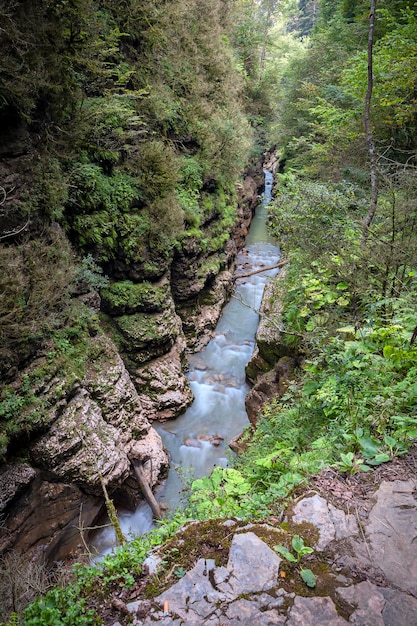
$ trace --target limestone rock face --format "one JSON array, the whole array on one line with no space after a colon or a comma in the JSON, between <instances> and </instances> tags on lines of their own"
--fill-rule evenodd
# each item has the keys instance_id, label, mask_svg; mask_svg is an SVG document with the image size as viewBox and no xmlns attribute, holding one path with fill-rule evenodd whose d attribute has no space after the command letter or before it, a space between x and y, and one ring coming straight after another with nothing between
<instances>
[{"instance_id":1,"label":"limestone rock face","mask_svg":"<svg viewBox=\"0 0 417 626\"><path fill-rule=\"evenodd\" d=\"M102 336L96 340L104 342L105 350L99 364L90 368L80 386L73 390L72 395L47 433L39 438L31 447L31 457L36 466L52 473L59 480L65 482L75 482L88 492L97 495L101 493L99 473L103 476L105 483L111 487L119 486L126 480L130 471L130 462L128 456L132 441L145 439L151 428L136 391L122 360L110 340ZM154 462L159 474L167 463L167 458L160 459L160 465Z\"/></svg>"},{"instance_id":2,"label":"limestone rock face","mask_svg":"<svg viewBox=\"0 0 417 626\"><path fill-rule=\"evenodd\" d=\"M43 480L40 473L36 471L36 476L24 492L13 500L13 508L7 509L7 520L5 526L0 534L0 552L12 549L17 554L26 554L28 561L34 557L40 560L49 563L63 559L81 543L79 527L87 527L92 525L97 517L102 507L102 498L87 496L74 484L55 482Z\"/></svg>"},{"instance_id":3,"label":"limestone rock face","mask_svg":"<svg viewBox=\"0 0 417 626\"><path fill-rule=\"evenodd\" d=\"M309 497L302 498L294 507L293 522L300 524L307 521L317 527L319 534L319 538L315 547L316 550L322 551L333 541L357 535L359 530L355 517L351 514L347 515L341 510L335 507L318 494L315 494Z\"/></svg>"},{"instance_id":4,"label":"limestone rock face","mask_svg":"<svg viewBox=\"0 0 417 626\"><path fill-rule=\"evenodd\" d=\"M80 541L79 532L73 529L79 524L78 515L85 525L91 525L103 506L103 497L99 475L103 477L110 493L117 488L120 495L130 496L138 493L137 483L133 479L127 481L131 472L130 457L145 461L152 458L151 469L144 469L150 484L155 485L167 471L168 460L160 437L151 426L134 385L113 342L104 335L98 335L91 339L90 351L97 357L90 360L83 379L71 385L61 384L58 378L38 393L51 394L54 401L43 421L49 427L28 447L31 464L23 463L5 466L0 476L1 505L7 519L4 547L26 552L37 549L42 544L49 557L62 558L70 547Z\"/></svg>"},{"instance_id":5,"label":"limestone rock face","mask_svg":"<svg viewBox=\"0 0 417 626\"><path fill-rule=\"evenodd\" d=\"M28 487L36 475L35 470L27 463L13 463L3 466L0 470L0 512L6 509L8 504Z\"/></svg>"},{"instance_id":6,"label":"limestone rock face","mask_svg":"<svg viewBox=\"0 0 417 626\"><path fill-rule=\"evenodd\" d=\"M377 493L377 501L370 514L367 529L370 545L373 551L374 560L384 573L388 581L397 588L417 598L417 547L416 543L417 529L417 504L416 500L417 480L411 479L405 482L400 480L389 482L383 481Z\"/></svg>"},{"instance_id":7,"label":"limestone rock face","mask_svg":"<svg viewBox=\"0 0 417 626\"><path fill-rule=\"evenodd\" d=\"M157 299L150 287L146 302L152 299L151 312L143 312L143 307L136 311L133 297L136 285L132 285L127 295L125 290L122 298L113 285L113 290L119 297L117 301L112 301L112 310L136 312L110 317L107 321L107 326L118 347L134 383L142 409L148 420L165 420L175 417L185 410L192 400L192 393L184 372L184 367L186 344L181 320L176 312L170 289L166 289L166 281L162 281L162 287ZM159 296L164 293L163 301Z\"/></svg>"},{"instance_id":8,"label":"limestone rock face","mask_svg":"<svg viewBox=\"0 0 417 626\"><path fill-rule=\"evenodd\" d=\"M293 371L295 367L295 361L290 357L281 357L278 362L272 370L259 376L256 383L246 396L245 401L245 406L249 420L253 427L256 427L259 417L259 413L263 405L270 399L276 397L281 397L285 392L291 379Z\"/></svg>"},{"instance_id":9,"label":"limestone rock face","mask_svg":"<svg viewBox=\"0 0 417 626\"><path fill-rule=\"evenodd\" d=\"M256 427L259 417L259 413L265 402L277 395L278 389L275 372L273 370L262 375L258 380L256 384L248 393L245 398L245 406L249 421L253 427Z\"/></svg>"},{"instance_id":10,"label":"limestone rock face","mask_svg":"<svg viewBox=\"0 0 417 626\"><path fill-rule=\"evenodd\" d=\"M257 360L262 359L259 363L258 367L262 369L262 360L263 362L263 370L272 368L282 356L292 356L291 350L285 344L282 340L282 334L279 329L280 323L280 319L282 319L282 305L279 298L279 284L280 280L284 275L285 270L281 270L276 280L272 281L265 286L260 312L261 317L256 336L256 342L259 352L256 356ZM250 372L251 361L248 366ZM275 320L273 324L271 320Z\"/></svg>"},{"instance_id":11,"label":"limestone rock face","mask_svg":"<svg viewBox=\"0 0 417 626\"><path fill-rule=\"evenodd\" d=\"M185 340L180 338L168 353L143 365L132 372L134 380L142 407L148 419L162 421L176 417L179 413L183 412L192 401L193 397L187 380L184 374L182 362L185 349Z\"/></svg>"},{"instance_id":12,"label":"limestone rock face","mask_svg":"<svg viewBox=\"0 0 417 626\"><path fill-rule=\"evenodd\" d=\"M193 303L178 307L178 313L183 321L183 328L187 341L188 347L197 350L202 349L208 342L220 316L223 307L230 296L233 285L233 273L229 270L224 270L217 275L211 285L201 293Z\"/></svg>"}]
</instances>

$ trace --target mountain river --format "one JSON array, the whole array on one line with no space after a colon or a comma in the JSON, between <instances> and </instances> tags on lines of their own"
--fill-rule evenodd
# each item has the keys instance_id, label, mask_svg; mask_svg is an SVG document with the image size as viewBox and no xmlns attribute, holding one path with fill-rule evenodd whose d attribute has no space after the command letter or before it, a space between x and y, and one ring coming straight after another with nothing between
<instances>
[{"instance_id":1,"label":"mountain river","mask_svg":"<svg viewBox=\"0 0 417 626\"><path fill-rule=\"evenodd\" d=\"M205 349L189 357L188 379L194 395L194 401L184 414L172 421L152 424L160 434L171 458L169 477L155 493L156 498L172 509L180 506L183 486L181 477L196 478L209 475L215 466L226 466L233 455L227 443L249 424L245 408L245 397L249 389L245 379L245 366L251 357L255 346L255 335L259 320L258 313L265 285L271 276L277 275L278 268L235 281L236 289L232 298L224 308L213 337ZM251 224L244 248L238 256L237 275L276 264L279 259L279 248L266 230L266 207L271 198L273 175L265 170L265 191ZM126 537L145 533L153 527L152 512L147 503L143 502L134 512L120 510L119 517L122 529ZM102 555L110 551L114 545L114 530L108 527L98 532L93 541L92 550ZM210 442L212 437L217 445Z\"/></svg>"}]
</instances>

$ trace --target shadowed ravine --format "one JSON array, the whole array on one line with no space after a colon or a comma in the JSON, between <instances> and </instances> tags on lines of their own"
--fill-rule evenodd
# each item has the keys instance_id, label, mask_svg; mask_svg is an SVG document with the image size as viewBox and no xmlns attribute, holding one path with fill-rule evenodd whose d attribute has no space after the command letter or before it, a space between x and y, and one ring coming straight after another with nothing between
<instances>
[{"instance_id":1,"label":"shadowed ravine","mask_svg":"<svg viewBox=\"0 0 417 626\"><path fill-rule=\"evenodd\" d=\"M167 479L155 495L171 509L181 504L182 474L196 478L209 475L215 466L226 466L232 453L228 445L229 441L241 432L248 423L245 407L245 397L249 389L245 379L245 366L252 355L259 318L257 311L260 306L265 285L271 276L277 274L278 268L237 280L235 294L224 308L213 337L205 349L189 357L189 371L188 376L195 400L185 413L175 420L158 425L154 424L171 456L170 472ZM244 249L238 256L237 274L244 273L277 263L280 250L266 231L266 207L271 198L272 174L265 171L265 193L252 221ZM143 534L153 526L151 508L144 501L134 512L120 511L119 518L125 536ZM114 533L112 528L106 528L97 535L92 548L102 554L107 552L114 546Z\"/></svg>"}]
</instances>

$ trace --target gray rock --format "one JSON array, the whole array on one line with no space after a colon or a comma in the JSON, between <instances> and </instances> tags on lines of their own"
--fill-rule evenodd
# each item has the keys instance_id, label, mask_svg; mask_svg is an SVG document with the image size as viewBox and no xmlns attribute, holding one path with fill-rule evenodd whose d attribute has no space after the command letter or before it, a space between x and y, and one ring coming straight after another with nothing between
<instances>
[{"instance_id":1,"label":"gray rock","mask_svg":"<svg viewBox=\"0 0 417 626\"><path fill-rule=\"evenodd\" d=\"M332 600L328 597L314 597L310 598L297 596L292 607L289 612L289 616L285 626L342 626L349 623L337 614L336 608Z\"/></svg>"},{"instance_id":2,"label":"gray rock","mask_svg":"<svg viewBox=\"0 0 417 626\"><path fill-rule=\"evenodd\" d=\"M152 420L164 421L175 417L186 409L192 401L193 397L188 381L183 371L182 362L185 346L185 341L182 335L177 338L174 346L165 354L148 362L132 371L133 379L138 391L140 401L148 419Z\"/></svg>"},{"instance_id":3,"label":"gray rock","mask_svg":"<svg viewBox=\"0 0 417 626\"><path fill-rule=\"evenodd\" d=\"M143 566L147 567L148 569L149 574L152 575L156 573L158 569L162 562L162 558L153 554L151 554L143 561Z\"/></svg>"},{"instance_id":4,"label":"gray rock","mask_svg":"<svg viewBox=\"0 0 417 626\"><path fill-rule=\"evenodd\" d=\"M152 470L148 469L147 478L152 486L156 484L161 472L169 464L160 436L151 427L129 374L113 343L103 335L92 339L101 351L97 366L88 370L83 381L74 391L71 400L62 407L60 414L47 433L39 438L31 447L31 459L42 468L52 472L62 482L75 482L91 493L102 495L98 472L102 475L107 485L114 486L122 484L130 475L129 455L144 459L152 457Z\"/></svg>"},{"instance_id":5,"label":"gray rock","mask_svg":"<svg viewBox=\"0 0 417 626\"><path fill-rule=\"evenodd\" d=\"M20 462L20 463L7 464L0 469L0 512L4 510L11 501L17 497L30 485L36 474L35 470L27 463Z\"/></svg>"},{"instance_id":6,"label":"gray rock","mask_svg":"<svg viewBox=\"0 0 417 626\"><path fill-rule=\"evenodd\" d=\"M239 599L228 606L225 615L226 619L222 622L230 626L241 626L245 624L249 625L252 624L258 626L280 626L285 624L286 618L284 615L279 615L278 611L270 610L262 611L257 607L256 603L251 600Z\"/></svg>"},{"instance_id":7,"label":"gray rock","mask_svg":"<svg viewBox=\"0 0 417 626\"><path fill-rule=\"evenodd\" d=\"M417 624L417 600L411 596L393 589L384 588L380 588L380 592L384 597L386 601L385 607L382 613L383 619L385 626L409 626Z\"/></svg>"},{"instance_id":8,"label":"gray rock","mask_svg":"<svg viewBox=\"0 0 417 626\"><path fill-rule=\"evenodd\" d=\"M294 510L293 521L298 524L305 522L309 522L318 528L319 532L319 539L315 547L319 551L324 550L329 543L336 539L340 539L358 534L358 527L355 518L351 515L347 515L341 510L336 508L322 497L317 494L310 497L304 498L295 505Z\"/></svg>"},{"instance_id":9,"label":"gray rock","mask_svg":"<svg viewBox=\"0 0 417 626\"><path fill-rule=\"evenodd\" d=\"M369 540L373 563L380 567L389 582L403 591L417 597L417 502L415 494L417 487L417 480L382 482L377 494L377 501L370 513L366 530Z\"/></svg>"},{"instance_id":10,"label":"gray rock","mask_svg":"<svg viewBox=\"0 0 417 626\"><path fill-rule=\"evenodd\" d=\"M272 550L252 532L240 534L234 536L230 550L227 568L219 568L215 570L214 575L217 588L223 592L230 598L243 594L265 591L277 585L279 567L281 560L276 553Z\"/></svg>"},{"instance_id":11,"label":"gray rock","mask_svg":"<svg viewBox=\"0 0 417 626\"><path fill-rule=\"evenodd\" d=\"M200 624L205 620L212 616L218 605L225 601L225 595L217 590L213 586L211 581L212 571L215 567L214 561L210 559L200 559L194 568L189 572L177 583L172 587L156 598L156 602L163 608L164 602L168 602L169 612L185 620L187 625Z\"/></svg>"},{"instance_id":12,"label":"gray rock","mask_svg":"<svg viewBox=\"0 0 417 626\"><path fill-rule=\"evenodd\" d=\"M337 595L347 602L353 607L356 607L348 622L359 626L384 626L384 620L382 616L386 601L379 588L375 585L367 581L365 581L356 585L337 589Z\"/></svg>"}]
</instances>

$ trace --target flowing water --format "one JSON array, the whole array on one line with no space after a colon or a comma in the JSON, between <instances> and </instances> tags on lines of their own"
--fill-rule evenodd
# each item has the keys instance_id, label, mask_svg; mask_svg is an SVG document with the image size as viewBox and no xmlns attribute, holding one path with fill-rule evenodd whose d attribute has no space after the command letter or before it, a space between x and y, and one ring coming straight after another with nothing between
<instances>
[{"instance_id":1,"label":"flowing water","mask_svg":"<svg viewBox=\"0 0 417 626\"><path fill-rule=\"evenodd\" d=\"M245 379L245 367L253 352L255 344L255 335L259 320L258 312L265 284L279 270L275 269L237 280L235 294L224 308L212 339L204 350L189 357L189 369L188 378L195 398L192 404L183 415L172 421L153 425L160 434L171 457L170 473L167 479L155 495L172 510L181 504L182 476L198 478L210 474L215 466L226 466L232 454L227 443L242 431L248 423L244 400L249 389ZM265 170L265 193L252 221L244 249L238 256L238 273L244 273L276 264L279 259L279 248L266 231L266 207L271 198L272 174ZM149 506L142 502L135 512L119 511L119 518L125 536L143 534L152 528L152 514ZM93 542L96 551L102 555L112 549L114 541L114 533L111 527L100 532Z\"/></svg>"}]
</instances>

